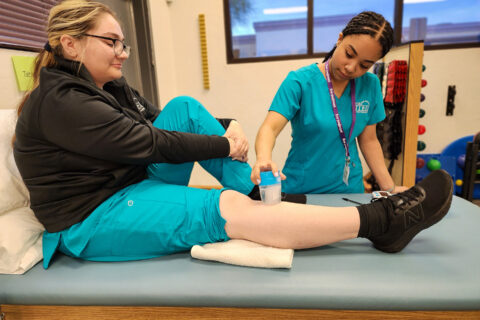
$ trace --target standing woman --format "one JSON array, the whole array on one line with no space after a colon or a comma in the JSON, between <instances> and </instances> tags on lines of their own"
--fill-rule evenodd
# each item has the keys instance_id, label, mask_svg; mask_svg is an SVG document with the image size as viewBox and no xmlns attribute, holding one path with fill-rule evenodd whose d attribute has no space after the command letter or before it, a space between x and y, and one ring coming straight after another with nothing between
<instances>
[{"instance_id":1,"label":"standing woman","mask_svg":"<svg viewBox=\"0 0 480 320\"><path fill-rule=\"evenodd\" d=\"M15 161L30 194L31 206L36 216L46 229L43 238L44 267L46 268L57 250L71 256L89 260L116 261L152 258L189 249L194 245L237 239L245 239L271 246L287 248L308 248L357 237L367 237L381 251L397 252L404 248L417 233L438 221L447 213L452 197L452 181L446 172L438 171L404 193L359 207L334 208L286 203L268 206L245 195L251 191L250 168L246 163L232 160L245 158L246 148L240 130L231 124L226 131L196 100L186 97L175 98L160 112L126 84L120 69L129 52L120 26L112 11L103 4L82 0L66 0L51 9L48 24L48 43L36 59L35 86L20 105L14 145ZM220 190L205 190L187 187L193 161L198 161L227 188ZM402 223L408 210L419 212L420 219L409 225Z\"/></svg>"},{"instance_id":2,"label":"standing woman","mask_svg":"<svg viewBox=\"0 0 480 320\"><path fill-rule=\"evenodd\" d=\"M379 14L372 12L363 12L352 18L339 35L337 43L321 64L315 63L295 71L290 72L281 85L274 98L266 118L258 132L255 145L256 149L257 161L253 168L251 176L253 182L258 184L260 171L271 170L276 173L278 169L272 158L272 152L277 136L290 120L292 127L292 143L282 174L282 190L288 193L364 193L362 168L357 149L356 138L366 161L383 191L400 192L407 188L395 185L385 165L382 150L376 135L376 124L385 118L383 99L378 78L366 71L389 51L393 43L393 31L389 23Z\"/></svg>"}]
</instances>

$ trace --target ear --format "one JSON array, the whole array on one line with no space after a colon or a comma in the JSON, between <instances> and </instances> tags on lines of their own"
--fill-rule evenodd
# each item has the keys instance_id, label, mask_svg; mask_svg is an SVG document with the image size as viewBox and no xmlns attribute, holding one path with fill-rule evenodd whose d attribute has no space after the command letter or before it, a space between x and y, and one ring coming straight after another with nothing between
<instances>
[{"instance_id":1,"label":"ear","mask_svg":"<svg viewBox=\"0 0 480 320\"><path fill-rule=\"evenodd\" d=\"M78 40L69 35L62 35L60 38L60 43L62 47L63 55L64 53L65 58L73 60L78 57L80 52L79 49L79 44Z\"/></svg>"},{"instance_id":2,"label":"ear","mask_svg":"<svg viewBox=\"0 0 480 320\"><path fill-rule=\"evenodd\" d=\"M344 37L342 32L340 32L339 35L337 42L337 48L341 42L342 41Z\"/></svg>"}]
</instances>

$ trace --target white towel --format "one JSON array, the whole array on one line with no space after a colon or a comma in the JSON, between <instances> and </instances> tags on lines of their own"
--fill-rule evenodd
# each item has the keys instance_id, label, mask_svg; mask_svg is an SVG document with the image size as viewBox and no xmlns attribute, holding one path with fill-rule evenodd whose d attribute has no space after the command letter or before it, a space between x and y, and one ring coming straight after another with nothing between
<instances>
[{"instance_id":1,"label":"white towel","mask_svg":"<svg viewBox=\"0 0 480 320\"><path fill-rule=\"evenodd\" d=\"M291 268L294 251L293 249L283 249L265 246L260 244L245 240L234 239L224 242L210 243L202 246L198 245L193 246L191 250L191 257L199 259L217 261L225 263L243 266L267 268Z\"/></svg>"}]
</instances>

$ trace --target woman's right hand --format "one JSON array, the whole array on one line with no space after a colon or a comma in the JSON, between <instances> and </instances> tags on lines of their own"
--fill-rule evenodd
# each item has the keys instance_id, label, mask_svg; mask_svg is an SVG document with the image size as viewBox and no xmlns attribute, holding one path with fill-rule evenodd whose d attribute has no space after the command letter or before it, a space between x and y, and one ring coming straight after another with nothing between
<instances>
[{"instance_id":1,"label":"woman's right hand","mask_svg":"<svg viewBox=\"0 0 480 320\"><path fill-rule=\"evenodd\" d=\"M229 155L232 159L244 162L248 162L248 155L249 145L248 140L242 129L240 125L236 120L232 120L224 135L223 136L233 141L233 147L231 142L230 145L230 155Z\"/></svg>"},{"instance_id":2,"label":"woman's right hand","mask_svg":"<svg viewBox=\"0 0 480 320\"><path fill-rule=\"evenodd\" d=\"M265 171L272 171L272 173L276 176L280 175L281 179L285 181L286 177L283 173L279 171L278 167L275 162L274 163L271 159L265 160L261 159L257 159L256 163L255 164L252 169L251 178L252 182L255 184L259 184L261 181L260 176L260 172Z\"/></svg>"},{"instance_id":3,"label":"woman's right hand","mask_svg":"<svg viewBox=\"0 0 480 320\"><path fill-rule=\"evenodd\" d=\"M248 160L248 144L246 148L245 147L245 143L240 139L235 139L230 137L224 136L228 139L230 147L230 151L229 158L230 156L233 160L237 160L243 162L249 161Z\"/></svg>"}]
</instances>

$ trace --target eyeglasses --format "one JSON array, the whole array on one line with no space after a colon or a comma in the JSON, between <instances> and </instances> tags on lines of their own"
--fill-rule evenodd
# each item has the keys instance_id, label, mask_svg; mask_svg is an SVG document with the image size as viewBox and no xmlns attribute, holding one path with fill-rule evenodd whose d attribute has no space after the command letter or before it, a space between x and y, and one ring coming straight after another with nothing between
<instances>
[{"instance_id":1,"label":"eyeglasses","mask_svg":"<svg viewBox=\"0 0 480 320\"><path fill-rule=\"evenodd\" d=\"M131 47L127 45L121 40L109 37L95 35L87 34L83 34L86 36L98 38L106 40L109 40L113 42L113 48L115 56L120 56L124 51L128 56L130 53Z\"/></svg>"}]
</instances>

